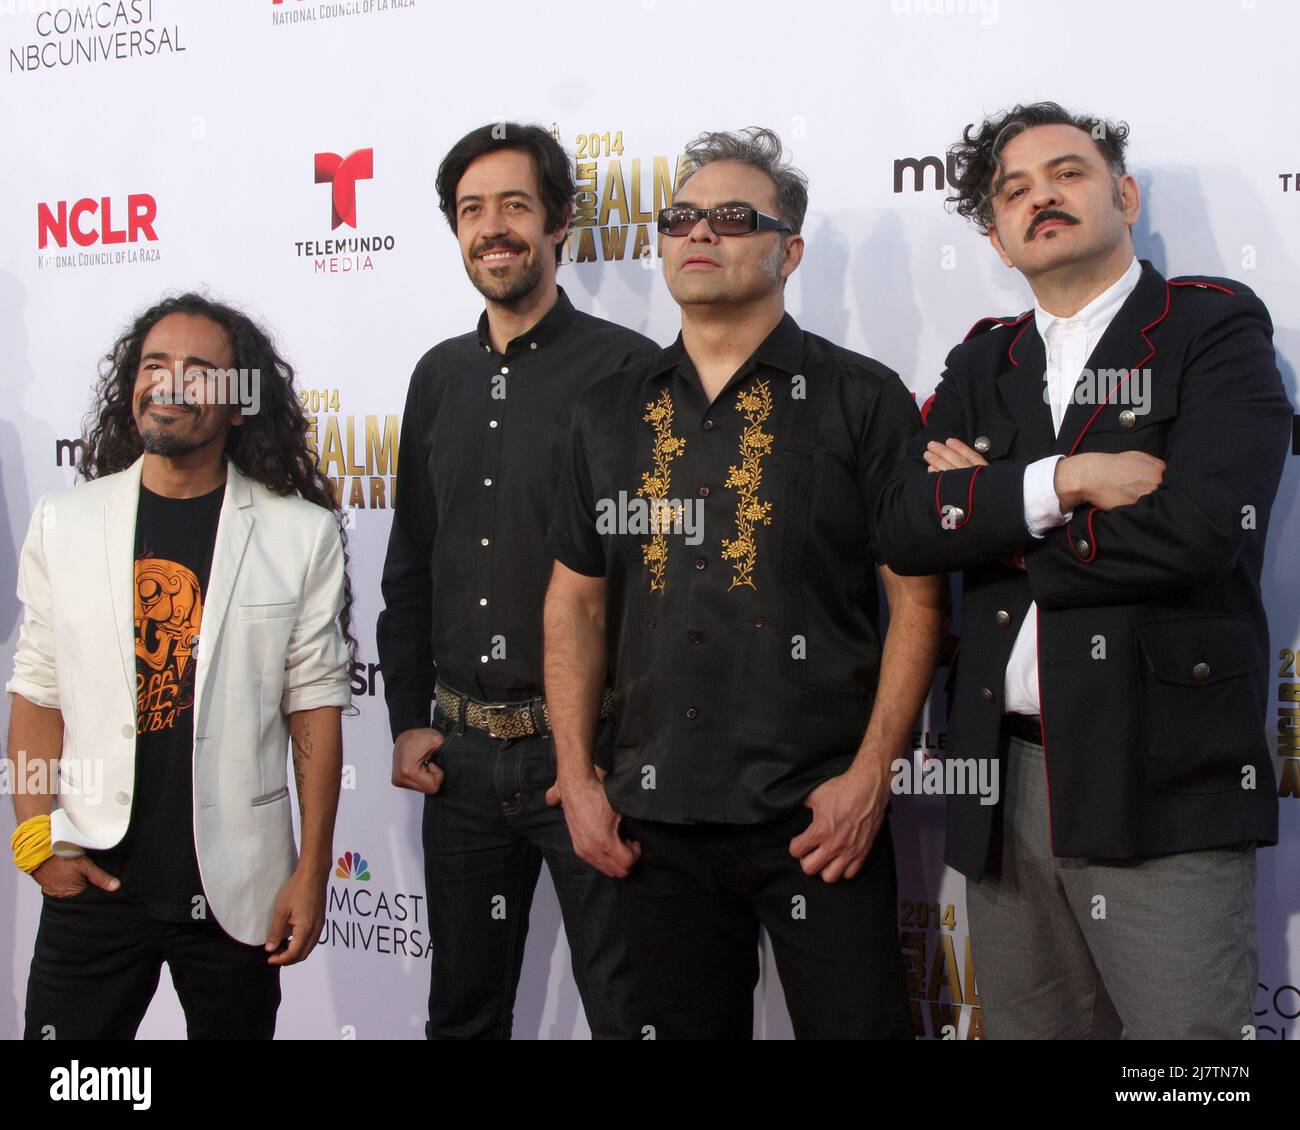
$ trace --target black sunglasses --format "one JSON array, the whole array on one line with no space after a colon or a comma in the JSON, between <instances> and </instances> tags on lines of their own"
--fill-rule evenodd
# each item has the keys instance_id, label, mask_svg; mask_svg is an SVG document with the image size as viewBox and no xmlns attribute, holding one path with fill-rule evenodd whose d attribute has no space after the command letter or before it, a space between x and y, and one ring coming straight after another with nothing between
<instances>
[{"instance_id":1,"label":"black sunglasses","mask_svg":"<svg viewBox=\"0 0 1300 1130\"><path fill-rule=\"evenodd\" d=\"M792 230L784 221L745 205L723 205L712 208L701 208L686 206L672 206L661 209L658 214L658 231L662 234L678 237L687 236L702 218L706 220L713 233L720 236L737 236L765 230L784 231L788 232Z\"/></svg>"}]
</instances>

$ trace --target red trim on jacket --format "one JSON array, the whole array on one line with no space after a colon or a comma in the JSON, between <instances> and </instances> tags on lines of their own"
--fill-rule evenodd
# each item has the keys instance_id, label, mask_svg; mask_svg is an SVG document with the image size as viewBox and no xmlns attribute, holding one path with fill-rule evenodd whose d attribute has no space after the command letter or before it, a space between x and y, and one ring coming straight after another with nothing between
<instances>
[{"instance_id":1,"label":"red trim on jacket","mask_svg":"<svg viewBox=\"0 0 1300 1130\"><path fill-rule=\"evenodd\" d=\"M1029 314L1023 314L1013 318L1006 318L991 316L980 319L972 326L963 339L963 344L980 332L982 327L995 323L1004 326L1016 325Z\"/></svg>"},{"instance_id":2,"label":"red trim on jacket","mask_svg":"<svg viewBox=\"0 0 1300 1130\"><path fill-rule=\"evenodd\" d=\"M987 464L974 466L968 484L968 501L965 516L961 522L951 526L943 527L949 529L959 529L969 522L973 509L973 493L974 481L978 474ZM942 524L944 517L940 497L940 487L942 476L947 471L941 471L936 474L935 504L936 512Z\"/></svg>"},{"instance_id":3,"label":"red trim on jacket","mask_svg":"<svg viewBox=\"0 0 1300 1130\"><path fill-rule=\"evenodd\" d=\"M1042 690L1041 667L1041 609L1036 619L1036 679L1038 687L1039 709L1039 723L1043 741L1049 832L1049 848L1055 857L1052 795L1050 776L1050 761L1047 754L1048 744L1046 734L1047 715L1044 706Z\"/></svg>"},{"instance_id":4,"label":"red trim on jacket","mask_svg":"<svg viewBox=\"0 0 1300 1130\"><path fill-rule=\"evenodd\" d=\"M971 518L973 511L973 491L975 479L978 475L988 464L981 464L974 467L968 483L968 501L966 513L966 519L960 525L964 526Z\"/></svg>"},{"instance_id":5,"label":"red trim on jacket","mask_svg":"<svg viewBox=\"0 0 1300 1130\"><path fill-rule=\"evenodd\" d=\"M1217 290L1234 297L1236 292L1219 284L1206 281L1186 280L1168 280L1168 285L1184 287L1192 286Z\"/></svg>"},{"instance_id":6,"label":"red trim on jacket","mask_svg":"<svg viewBox=\"0 0 1300 1130\"><path fill-rule=\"evenodd\" d=\"M1109 403L1112 398L1131 376L1134 370L1142 367L1156 355L1157 348L1150 340L1147 334L1167 317L1171 306L1172 292L1170 288L1171 284L1166 281L1166 301L1163 311L1150 323L1142 328L1140 332L1149 349L1148 354L1134 366L1129 367L1124 378L1111 390L1082 428L1067 455L1073 456L1082 440L1100 413Z\"/></svg>"},{"instance_id":7,"label":"red trim on jacket","mask_svg":"<svg viewBox=\"0 0 1300 1130\"><path fill-rule=\"evenodd\" d=\"M1033 311L1028 311L1017 320L1015 324L1024 323L1009 345L1007 353L1009 359L1013 365L1019 366L1019 362L1014 355L1014 351L1018 343L1030 325Z\"/></svg>"},{"instance_id":8,"label":"red trim on jacket","mask_svg":"<svg viewBox=\"0 0 1300 1130\"><path fill-rule=\"evenodd\" d=\"M1097 545L1093 528L1093 519L1097 511L1095 507L1088 511L1087 520L1087 530L1090 547L1090 554L1085 558L1080 556L1075 549L1074 538L1067 533L1067 538L1072 553L1082 563L1091 563L1096 556Z\"/></svg>"}]
</instances>

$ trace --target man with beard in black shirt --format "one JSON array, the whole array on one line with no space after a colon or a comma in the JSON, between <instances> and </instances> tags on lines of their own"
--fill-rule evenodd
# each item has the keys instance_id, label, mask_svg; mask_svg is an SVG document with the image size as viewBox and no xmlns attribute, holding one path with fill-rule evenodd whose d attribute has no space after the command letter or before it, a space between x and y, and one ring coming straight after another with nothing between
<instances>
[{"instance_id":1,"label":"man with beard in black shirt","mask_svg":"<svg viewBox=\"0 0 1300 1130\"><path fill-rule=\"evenodd\" d=\"M656 347L634 332L577 311L555 281L561 250L571 222L574 187L569 161L559 144L540 127L501 123L472 131L451 149L438 171L440 207L457 236L467 273L487 303L475 331L443 342L419 360L411 381L402 425L397 500L382 584L385 603L377 633L394 745L392 784L424 793L423 838L433 957L427 1035L431 1038L509 1038L533 891L545 858L557 893L588 1022L597 1039L629 1036L627 953L616 919L616 884L576 857L561 813L545 801L557 770L542 687L541 612L550 564L544 538L574 398L582 389Z\"/></svg>"}]
</instances>

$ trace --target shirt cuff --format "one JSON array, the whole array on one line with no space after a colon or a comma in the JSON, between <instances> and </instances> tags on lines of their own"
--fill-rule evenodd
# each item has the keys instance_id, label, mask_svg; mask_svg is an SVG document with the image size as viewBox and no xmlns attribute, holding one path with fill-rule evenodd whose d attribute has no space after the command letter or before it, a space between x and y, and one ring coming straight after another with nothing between
<instances>
[{"instance_id":1,"label":"shirt cuff","mask_svg":"<svg viewBox=\"0 0 1300 1130\"><path fill-rule=\"evenodd\" d=\"M1055 455L1031 463L1026 468L1023 481L1023 501L1025 521L1028 531L1036 538L1043 538L1048 530L1064 524L1071 518L1073 511L1063 514L1060 508L1060 501L1054 486L1054 475L1057 462L1065 456Z\"/></svg>"},{"instance_id":2,"label":"shirt cuff","mask_svg":"<svg viewBox=\"0 0 1300 1130\"><path fill-rule=\"evenodd\" d=\"M281 706L284 715L325 707L336 707L347 709L351 704L351 683L349 679L345 681L335 681L325 680L286 690L282 693Z\"/></svg>"}]
</instances>

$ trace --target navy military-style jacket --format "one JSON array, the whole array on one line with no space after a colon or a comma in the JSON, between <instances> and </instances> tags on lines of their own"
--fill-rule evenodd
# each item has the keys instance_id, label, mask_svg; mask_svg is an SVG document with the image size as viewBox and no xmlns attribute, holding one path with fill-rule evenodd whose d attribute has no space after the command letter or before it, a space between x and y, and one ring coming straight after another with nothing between
<instances>
[{"instance_id":1,"label":"navy military-style jacket","mask_svg":"<svg viewBox=\"0 0 1300 1130\"><path fill-rule=\"evenodd\" d=\"M961 571L964 591L950 707L948 758L997 759L1007 661L1031 601L1037 601L1040 704L1047 761L1052 846L1056 855L1122 859L1250 842L1277 842L1276 784L1265 735L1269 641L1259 585L1269 514L1287 452L1293 412L1276 366L1269 314L1249 288L1230 279L1199 277L1166 279L1145 261L1139 281L1090 356L1056 437L1045 392L1045 350L1032 314L983 320L951 354L919 435L879 497L876 522L881 557L903 575ZM1026 465L1050 454L1145 451L1168 463L1161 486L1133 504L1105 511L1081 504L1068 522L1036 540L1025 525L1022 483ZM984 873L997 812L975 796L949 796L945 860L975 881ZM987 466L931 473L922 458L927 441L959 438L985 455Z\"/></svg>"}]
</instances>

